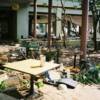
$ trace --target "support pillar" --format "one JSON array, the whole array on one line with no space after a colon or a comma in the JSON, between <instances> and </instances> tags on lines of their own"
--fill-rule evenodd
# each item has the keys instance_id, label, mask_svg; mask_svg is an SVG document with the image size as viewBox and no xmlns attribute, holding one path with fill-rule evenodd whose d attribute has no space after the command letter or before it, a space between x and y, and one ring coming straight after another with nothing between
<instances>
[{"instance_id":1,"label":"support pillar","mask_svg":"<svg viewBox=\"0 0 100 100\"><path fill-rule=\"evenodd\" d=\"M61 20L57 20L56 23L56 36L59 37L59 35L60 35L62 31ZM61 19L62 17L62 8L57 8L57 12L56 15L57 19Z\"/></svg>"}]
</instances>

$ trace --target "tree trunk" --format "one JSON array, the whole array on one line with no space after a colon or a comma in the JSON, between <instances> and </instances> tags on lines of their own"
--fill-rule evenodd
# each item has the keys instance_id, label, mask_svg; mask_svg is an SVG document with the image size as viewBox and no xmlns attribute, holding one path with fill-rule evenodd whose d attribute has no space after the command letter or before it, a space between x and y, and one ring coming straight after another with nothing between
<instances>
[{"instance_id":1,"label":"tree trunk","mask_svg":"<svg viewBox=\"0 0 100 100\"><path fill-rule=\"evenodd\" d=\"M93 26L93 31L94 29L93 36L94 47L94 51L98 50L97 49L97 39L96 41L97 33L97 25L95 21L94 22L95 24Z\"/></svg>"},{"instance_id":2,"label":"tree trunk","mask_svg":"<svg viewBox=\"0 0 100 100\"><path fill-rule=\"evenodd\" d=\"M66 24L66 17L65 8L62 0L60 0L64 14L64 18L62 20L62 30L64 35L63 38L63 45L66 49L66 34L64 30L64 28Z\"/></svg>"},{"instance_id":3,"label":"tree trunk","mask_svg":"<svg viewBox=\"0 0 100 100\"><path fill-rule=\"evenodd\" d=\"M88 14L89 4L89 0L82 0L82 22L81 35L81 42L80 53L81 51L80 59L86 59L87 47L87 43L88 29Z\"/></svg>"},{"instance_id":4,"label":"tree trunk","mask_svg":"<svg viewBox=\"0 0 100 100\"><path fill-rule=\"evenodd\" d=\"M48 47L50 50L51 42L51 23L52 11L51 13L52 7L52 0L47 1L49 2L48 6L49 4L48 13Z\"/></svg>"},{"instance_id":5,"label":"tree trunk","mask_svg":"<svg viewBox=\"0 0 100 100\"><path fill-rule=\"evenodd\" d=\"M36 30L37 18L37 0L34 0L34 9L33 7L34 11L33 15L34 13L33 17L34 15L34 28L33 33L33 37L36 37Z\"/></svg>"},{"instance_id":6,"label":"tree trunk","mask_svg":"<svg viewBox=\"0 0 100 100\"><path fill-rule=\"evenodd\" d=\"M63 29L62 28L64 36L63 37L63 45L66 49L66 34L64 30L64 26Z\"/></svg>"}]
</instances>

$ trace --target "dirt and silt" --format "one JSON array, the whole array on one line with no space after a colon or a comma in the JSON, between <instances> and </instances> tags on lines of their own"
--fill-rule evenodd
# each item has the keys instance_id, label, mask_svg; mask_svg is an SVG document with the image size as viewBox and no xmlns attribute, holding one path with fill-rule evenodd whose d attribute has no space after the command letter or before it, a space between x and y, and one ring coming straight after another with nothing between
<instances>
[{"instance_id":1,"label":"dirt and silt","mask_svg":"<svg viewBox=\"0 0 100 100\"><path fill-rule=\"evenodd\" d=\"M80 83L78 83L76 87L73 89L67 88L66 86L66 89L60 89L52 85L44 84L40 89L40 90L43 94L43 98L40 100L89 100L87 99L96 100L100 100L100 85L93 84L91 85L84 85ZM7 69L6 68L7 74L9 78L6 82L6 84L10 87L16 87L19 92L23 95L25 95L28 91L30 85L29 82L30 76L27 74L26 74L19 72ZM73 56L67 57L64 55L61 56L63 57L59 59L60 61L64 63L65 67L66 66L72 65L71 66L74 64L73 61ZM100 63L100 53L95 53L88 56L92 57L92 60L95 62ZM0 51L4 51L8 52L9 48L12 49L10 48L14 49L14 47L11 47L11 48L7 46L2 46ZM38 90L36 86L35 85L36 91ZM55 75L55 77L59 77L57 76Z\"/></svg>"}]
</instances>

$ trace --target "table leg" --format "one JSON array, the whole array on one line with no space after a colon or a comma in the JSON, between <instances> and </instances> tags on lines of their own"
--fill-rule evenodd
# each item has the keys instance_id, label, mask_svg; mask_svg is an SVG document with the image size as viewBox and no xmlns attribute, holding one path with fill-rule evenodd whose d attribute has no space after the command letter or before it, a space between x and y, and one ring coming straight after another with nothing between
<instances>
[{"instance_id":1,"label":"table leg","mask_svg":"<svg viewBox=\"0 0 100 100\"><path fill-rule=\"evenodd\" d=\"M34 78L31 74L30 79L30 95L34 94Z\"/></svg>"},{"instance_id":2,"label":"table leg","mask_svg":"<svg viewBox=\"0 0 100 100\"><path fill-rule=\"evenodd\" d=\"M76 56L78 55L74 54L74 69L76 66Z\"/></svg>"}]
</instances>

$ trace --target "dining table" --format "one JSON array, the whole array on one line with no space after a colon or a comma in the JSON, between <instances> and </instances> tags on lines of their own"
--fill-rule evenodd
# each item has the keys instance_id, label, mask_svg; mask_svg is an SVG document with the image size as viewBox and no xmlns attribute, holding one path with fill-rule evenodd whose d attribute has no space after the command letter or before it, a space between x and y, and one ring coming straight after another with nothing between
<instances>
[{"instance_id":1,"label":"dining table","mask_svg":"<svg viewBox=\"0 0 100 100\"><path fill-rule=\"evenodd\" d=\"M26 73L30 75L30 84L29 95L33 95L35 93L34 88L34 81L36 77L37 76L42 74L50 70L58 68L58 67L61 65L53 62L48 61L50 62L46 61L45 61L43 65L41 65L41 61L36 59L25 59L25 60L10 62L9 62L3 65L3 67L14 70L21 72Z\"/></svg>"}]
</instances>

